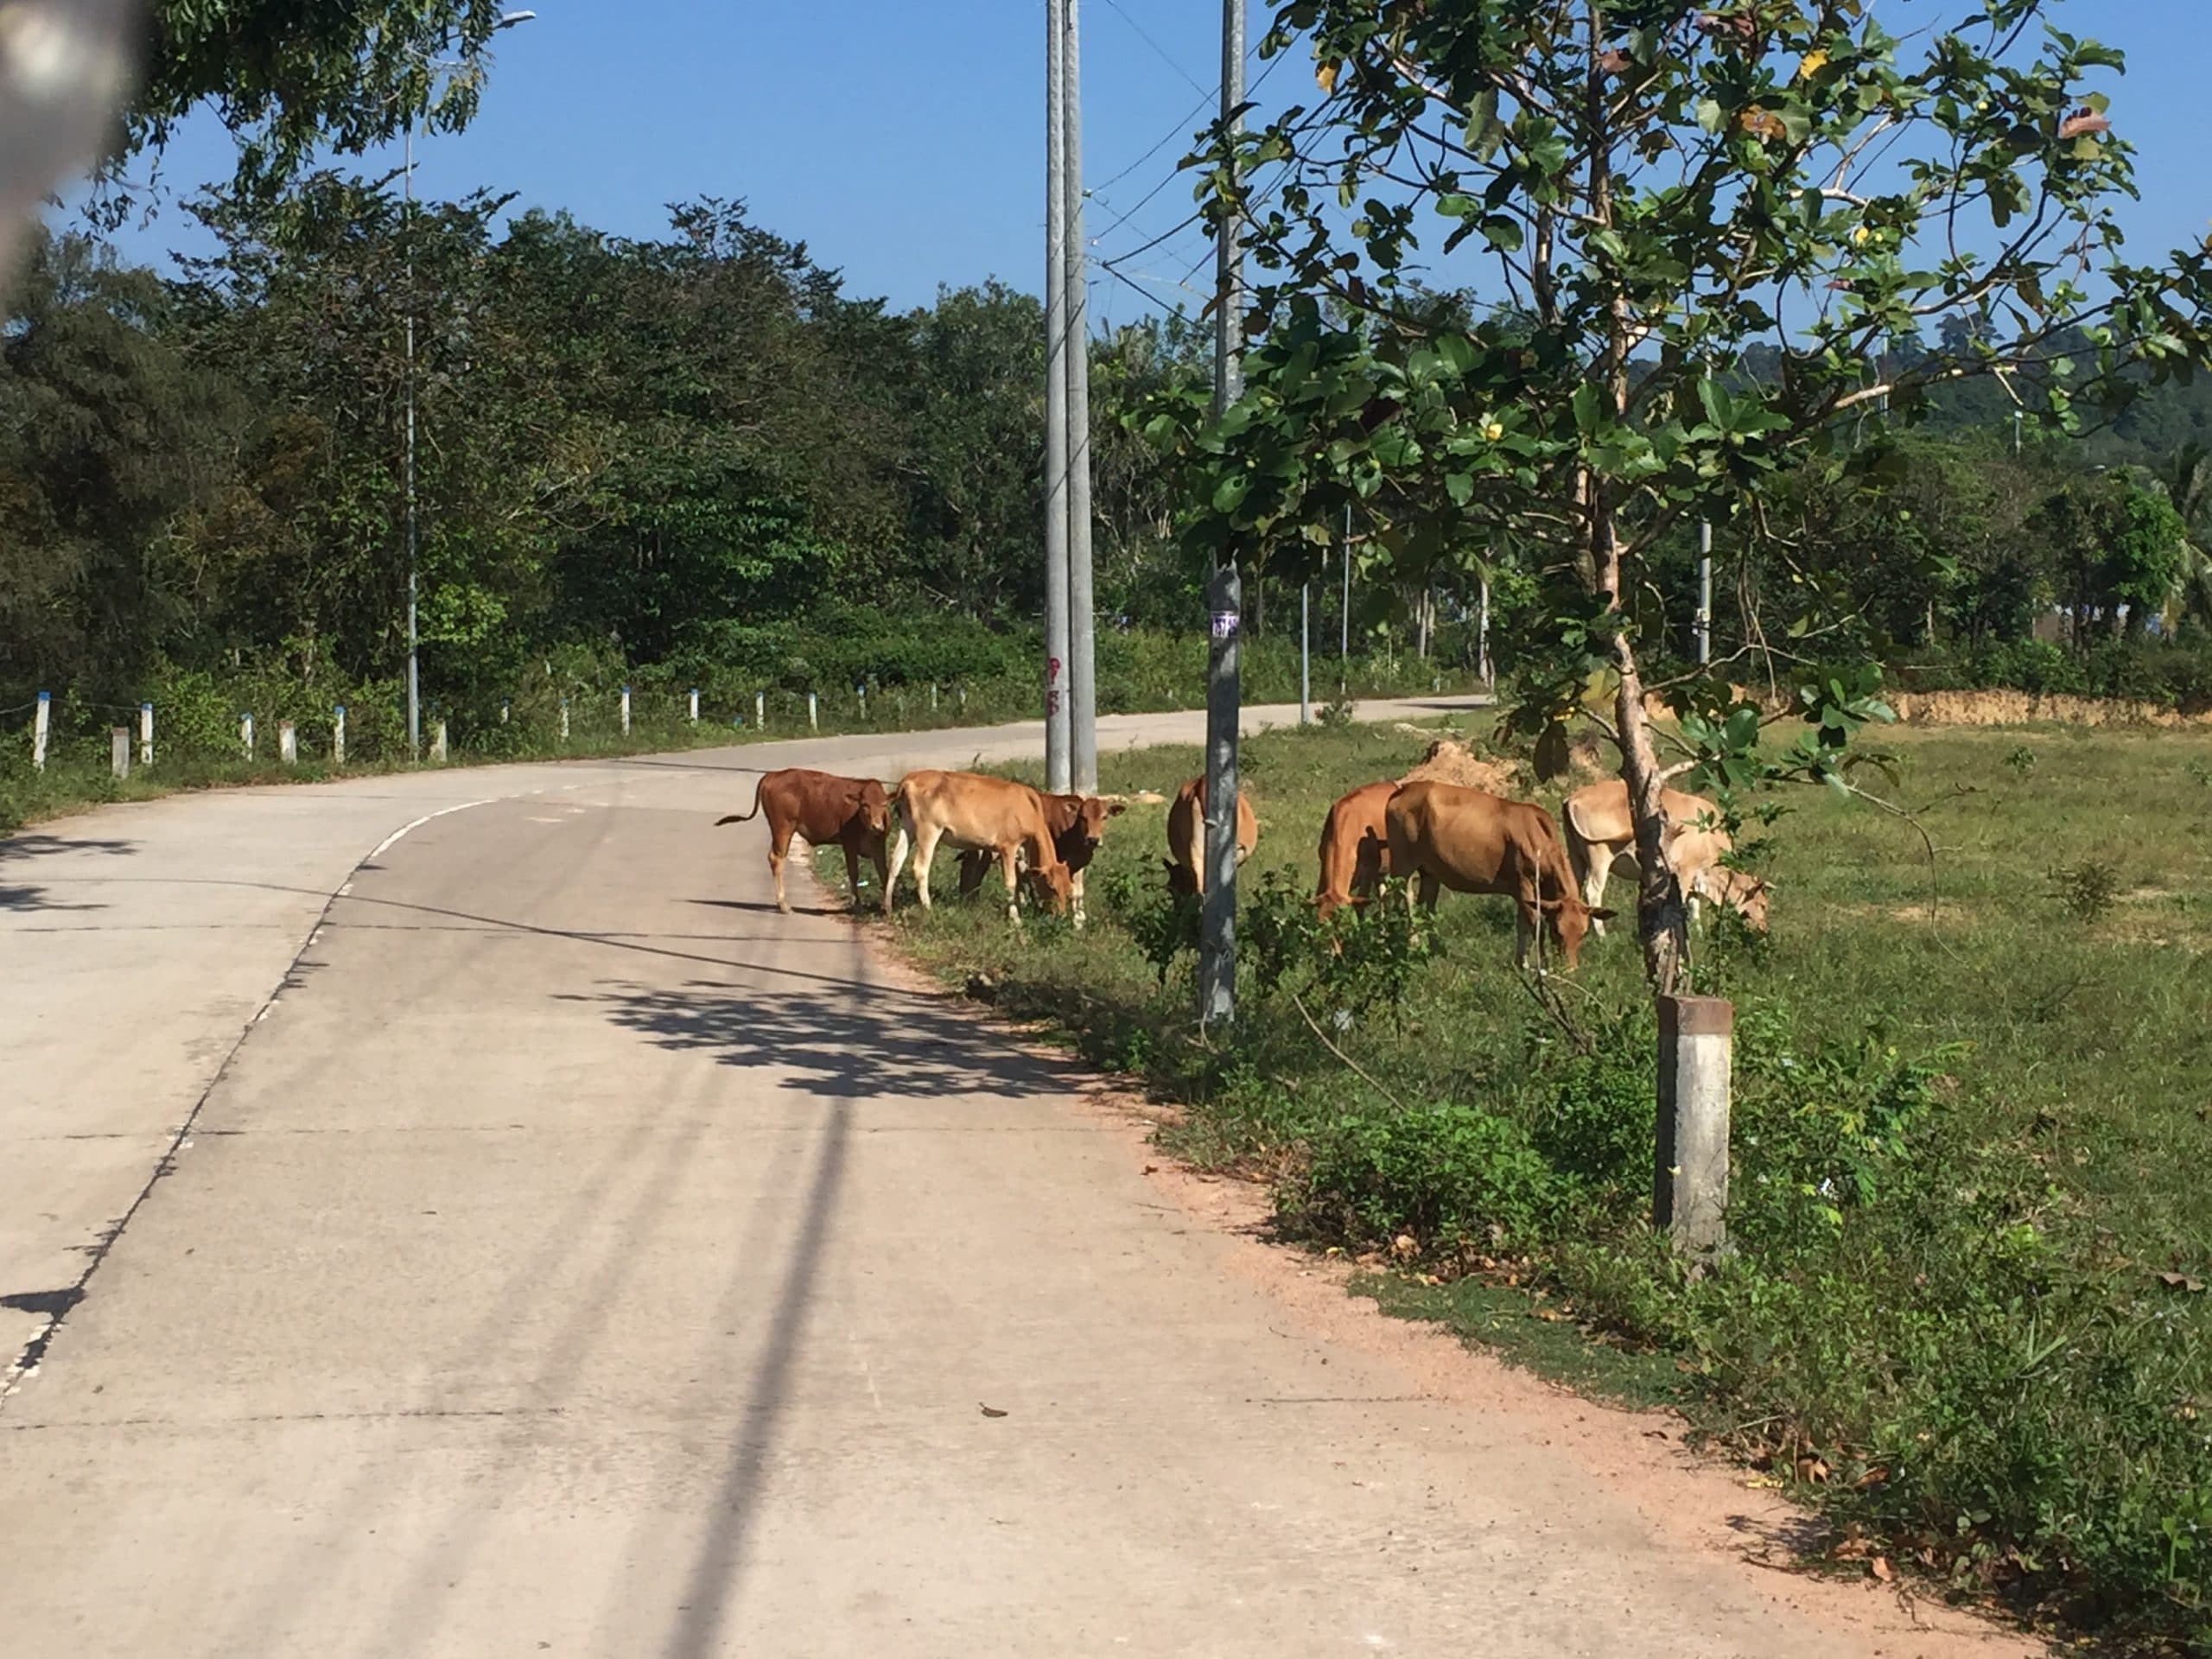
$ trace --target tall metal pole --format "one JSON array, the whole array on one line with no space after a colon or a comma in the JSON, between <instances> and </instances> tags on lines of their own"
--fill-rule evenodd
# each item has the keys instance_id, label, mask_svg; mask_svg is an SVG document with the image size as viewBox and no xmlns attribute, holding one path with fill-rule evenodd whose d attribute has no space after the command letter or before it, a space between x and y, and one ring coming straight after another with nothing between
<instances>
[{"instance_id":1,"label":"tall metal pole","mask_svg":"<svg viewBox=\"0 0 2212 1659\"><path fill-rule=\"evenodd\" d=\"M1233 556L1218 564L1209 584L1210 645L1207 709L1205 864L1198 977L1201 1024L1228 1024L1235 1018L1236 830L1238 794L1238 740L1241 715L1238 636L1241 626L1242 582ZM1214 415L1217 422L1242 395L1243 289L1241 216L1232 210L1217 230L1217 350ZM1224 125L1232 138L1241 133L1244 90L1245 34L1244 0L1224 0L1221 106Z\"/></svg>"},{"instance_id":2,"label":"tall metal pole","mask_svg":"<svg viewBox=\"0 0 2212 1659\"><path fill-rule=\"evenodd\" d=\"M407 626L406 720L410 759L420 760L421 736L418 645L418 537L416 483L416 333L413 232L414 205L413 185L414 156L413 117L410 113L406 123L404 198L404 226L406 236L404 266L407 287L404 326L404 481L407 573Z\"/></svg>"},{"instance_id":3,"label":"tall metal pole","mask_svg":"<svg viewBox=\"0 0 2212 1659\"><path fill-rule=\"evenodd\" d=\"M1300 722L1302 727L1311 723L1311 584L1309 581L1301 586L1300 677Z\"/></svg>"},{"instance_id":4,"label":"tall metal pole","mask_svg":"<svg viewBox=\"0 0 2212 1659\"><path fill-rule=\"evenodd\" d=\"M1066 282L1065 89L1066 0L1047 0L1047 231L1046 482L1046 754L1047 789L1065 793L1071 782L1069 713L1065 696L1065 673L1069 648L1068 542L1068 311Z\"/></svg>"},{"instance_id":5,"label":"tall metal pole","mask_svg":"<svg viewBox=\"0 0 2212 1659\"><path fill-rule=\"evenodd\" d=\"M1701 520L1700 526L1700 593L1696 618L1697 659L1701 665L1710 662L1713 605L1712 526L1709 520Z\"/></svg>"},{"instance_id":6,"label":"tall metal pole","mask_svg":"<svg viewBox=\"0 0 2212 1659\"><path fill-rule=\"evenodd\" d=\"M1069 639L1067 688L1070 702L1070 746L1073 790L1085 795L1096 794L1098 786L1095 694L1095 605L1092 561L1092 481L1087 312L1088 270L1082 151L1080 0L1065 0L1066 32L1064 60L1064 187L1066 210L1065 254L1067 397L1069 459L1067 582Z\"/></svg>"},{"instance_id":7,"label":"tall metal pole","mask_svg":"<svg viewBox=\"0 0 2212 1659\"><path fill-rule=\"evenodd\" d=\"M1343 577L1342 601L1340 611L1340 695L1348 691L1350 618L1351 614L1351 507L1347 504L1344 512L1344 525L1342 548Z\"/></svg>"}]
</instances>

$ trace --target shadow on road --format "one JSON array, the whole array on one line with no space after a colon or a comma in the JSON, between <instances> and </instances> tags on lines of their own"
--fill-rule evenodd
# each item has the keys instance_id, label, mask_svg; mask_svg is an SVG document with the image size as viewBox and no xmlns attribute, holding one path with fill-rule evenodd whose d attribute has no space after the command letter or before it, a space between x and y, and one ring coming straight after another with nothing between
<instances>
[{"instance_id":1,"label":"shadow on road","mask_svg":"<svg viewBox=\"0 0 2212 1659\"><path fill-rule=\"evenodd\" d=\"M1013 1099L1070 1087L1072 1075L1048 1062L1020 1052L968 1021L936 1010L928 1001L902 995L895 1006L878 1006L856 988L843 995L762 992L696 980L677 989L614 982L597 997L563 996L562 1001L598 1002L614 1023L675 1051L707 1053L726 1066L786 1069L782 1088L836 1099L982 1097Z\"/></svg>"},{"instance_id":2,"label":"shadow on road","mask_svg":"<svg viewBox=\"0 0 2212 1659\"><path fill-rule=\"evenodd\" d=\"M34 833L0 839L0 869L15 863L67 854L121 856L137 853L137 843L128 840L73 838ZM50 898L47 887L0 881L0 912L22 913L35 912L82 912L106 908L98 903L64 903Z\"/></svg>"}]
</instances>

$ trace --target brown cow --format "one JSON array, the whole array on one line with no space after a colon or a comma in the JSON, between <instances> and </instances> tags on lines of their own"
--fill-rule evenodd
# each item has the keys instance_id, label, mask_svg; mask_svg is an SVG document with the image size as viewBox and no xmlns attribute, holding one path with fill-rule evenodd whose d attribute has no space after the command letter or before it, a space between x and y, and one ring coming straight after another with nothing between
<instances>
[{"instance_id":1,"label":"brown cow","mask_svg":"<svg viewBox=\"0 0 2212 1659\"><path fill-rule=\"evenodd\" d=\"M1466 893L1506 894L1517 901L1516 963L1525 966L1529 946L1541 925L1548 922L1571 972L1576 965L1580 946L1591 921L1610 918L1611 912L1586 906L1575 890L1556 823L1541 808L1467 788L1431 781L1402 786L1387 804L1386 817L1390 868L1395 874L1417 879L1420 902L1433 911L1443 887Z\"/></svg>"},{"instance_id":2,"label":"brown cow","mask_svg":"<svg viewBox=\"0 0 2212 1659\"><path fill-rule=\"evenodd\" d=\"M1667 857L1687 901L1693 924L1698 919L1700 900L1707 899L1736 911L1752 931L1766 932L1769 920L1769 886L1763 879L1719 862L1732 847L1732 838L1719 824L1719 810L1711 800L1676 790L1662 789L1662 809L1668 823ZM1639 870L1626 784L1617 778L1592 784L1568 797L1562 812L1569 863L1586 905L1601 903L1609 875L1637 880Z\"/></svg>"},{"instance_id":3,"label":"brown cow","mask_svg":"<svg viewBox=\"0 0 2212 1659\"><path fill-rule=\"evenodd\" d=\"M1203 774L1182 785L1171 804L1166 826L1170 855L1166 863L1171 893L1179 898L1202 895L1205 889L1205 780ZM1241 866L1257 845L1257 822L1249 800L1240 789L1237 798L1236 827L1236 862Z\"/></svg>"},{"instance_id":4,"label":"brown cow","mask_svg":"<svg viewBox=\"0 0 2212 1659\"><path fill-rule=\"evenodd\" d=\"M1126 811L1126 803L1077 794L1042 794L1046 823L1057 852L1071 874L1073 921L1080 927L1085 919L1084 874L1101 843L1106 819ZM959 891L963 898L976 893L997 857L994 848L969 848L962 851ZM1049 895L1039 891L1040 903Z\"/></svg>"},{"instance_id":5,"label":"brown cow","mask_svg":"<svg viewBox=\"0 0 2212 1659\"><path fill-rule=\"evenodd\" d=\"M1318 913L1324 920L1344 905L1373 898L1382 879L1390 874L1386 816L1387 804L1401 785L1397 781L1385 780L1361 786L1341 798L1331 809L1323 827L1319 844L1320 878L1316 899Z\"/></svg>"},{"instance_id":6,"label":"brown cow","mask_svg":"<svg viewBox=\"0 0 2212 1659\"><path fill-rule=\"evenodd\" d=\"M930 869L939 840L949 839L957 847L989 849L995 854L1004 875L1010 918L1018 921L1017 874L1026 858L1027 873L1043 886L1056 914L1066 911L1073 880L1056 850L1040 793L1021 783L976 774L925 770L908 773L892 793L899 823L883 897L883 912L891 914L894 887L912 845L919 901L924 911L931 910Z\"/></svg>"},{"instance_id":7,"label":"brown cow","mask_svg":"<svg viewBox=\"0 0 2212 1659\"><path fill-rule=\"evenodd\" d=\"M889 884L885 846L889 826L889 803L881 784L873 779L852 779L802 767L766 772L757 784L755 802L750 812L718 818L717 825L747 822L766 810L771 838L768 857L779 910L789 914L784 866L795 833L812 846L838 845L843 849L855 908L860 902L860 859L864 854L874 865L880 881Z\"/></svg>"}]
</instances>

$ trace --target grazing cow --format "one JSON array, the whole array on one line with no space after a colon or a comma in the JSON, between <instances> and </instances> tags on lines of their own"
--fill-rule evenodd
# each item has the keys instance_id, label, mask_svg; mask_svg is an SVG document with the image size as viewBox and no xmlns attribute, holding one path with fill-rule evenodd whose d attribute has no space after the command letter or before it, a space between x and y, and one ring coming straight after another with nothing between
<instances>
[{"instance_id":1,"label":"grazing cow","mask_svg":"<svg viewBox=\"0 0 2212 1659\"><path fill-rule=\"evenodd\" d=\"M1170 855L1166 861L1171 893L1179 899L1202 895L1205 889L1205 780L1203 774L1182 785L1171 804L1166 826ZM1241 866L1257 845L1257 822L1249 801L1240 789L1236 802L1236 862Z\"/></svg>"},{"instance_id":2,"label":"grazing cow","mask_svg":"<svg viewBox=\"0 0 2212 1659\"><path fill-rule=\"evenodd\" d=\"M1590 922L1609 918L1611 912L1588 907L1576 893L1557 826L1548 813L1534 805L1452 785L1425 781L1402 786L1385 808L1389 855L1392 873L1417 880L1420 903L1433 910L1444 887L1459 892L1511 895L1517 903L1516 963L1525 966L1529 948L1541 925L1548 923L1571 972Z\"/></svg>"},{"instance_id":3,"label":"grazing cow","mask_svg":"<svg viewBox=\"0 0 2212 1659\"><path fill-rule=\"evenodd\" d=\"M1769 886L1761 877L1726 867L1719 861L1733 847L1730 836L1719 824L1719 809L1709 800L1678 790L1662 789L1662 809L1667 822L1667 855L1695 923L1700 900L1707 899L1737 912L1752 931L1764 933L1768 929ZM1633 881L1640 875L1626 784L1617 778L1590 785L1567 798L1563 813L1569 862L1586 904L1600 904L1609 876L1618 874Z\"/></svg>"},{"instance_id":4,"label":"grazing cow","mask_svg":"<svg viewBox=\"0 0 2212 1659\"><path fill-rule=\"evenodd\" d=\"M1386 812L1388 803L1402 785L1387 779L1361 786L1338 800L1326 816L1319 842L1320 878L1316 899L1318 913L1324 920L1344 905L1373 898L1382 879L1390 874Z\"/></svg>"},{"instance_id":5,"label":"grazing cow","mask_svg":"<svg viewBox=\"0 0 2212 1659\"><path fill-rule=\"evenodd\" d=\"M919 900L924 911L931 910L930 871L938 842L948 838L957 847L990 849L995 855L1004 875L1010 919L1018 920L1017 873L1025 868L1033 882L1041 884L1056 914L1066 911L1073 880L1057 851L1040 792L1018 782L975 774L926 770L911 772L900 780L891 798L899 823L883 896L884 913L892 912L893 889L912 844Z\"/></svg>"},{"instance_id":6,"label":"grazing cow","mask_svg":"<svg viewBox=\"0 0 2212 1659\"><path fill-rule=\"evenodd\" d=\"M1071 877L1073 921L1079 927L1084 922L1084 872L1101 843L1106 819L1126 811L1126 803L1072 794L1043 794L1041 798L1054 847ZM959 891L963 898L976 892L997 856L995 848L970 848L962 851ZM1040 903L1047 895L1039 891Z\"/></svg>"},{"instance_id":7,"label":"grazing cow","mask_svg":"<svg viewBox=\"0 0 2212 1659\"><path fill-rule=\"evenodd\" d=\"M765 811L771 837L768 856L779 912L791 912L785 890L785 864L794 834L813 846L839 845L843 850L855 908L860 901L860 859L866 855L888 888L886 844L889 824L889 804L882 785L873 779L852 779L802 767L766 772L757 784L755 802L750 812L718 818L717 826L748 821Z\"/></svg>"}]
</instances>

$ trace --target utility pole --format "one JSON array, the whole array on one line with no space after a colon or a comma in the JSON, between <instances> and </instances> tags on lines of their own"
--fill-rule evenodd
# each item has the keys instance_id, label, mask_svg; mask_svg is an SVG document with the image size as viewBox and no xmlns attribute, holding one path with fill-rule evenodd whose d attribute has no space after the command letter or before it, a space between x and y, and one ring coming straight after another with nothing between
<instances>
[{"instance_id":1,"label":"utility pole","mask_svg":"<svg viewBox=\"0 0 2212 1659\"><path fill-rule=\"evenodd\" d=\"M1065 0L1066 32L1064 55L1064 187L1067 219L1065 243L1066 365L1069 454L1067 583L1069 645L1066 680L1070 705L1070 747L1073 790L1087 796L1097 792L1095 673L1095 605L1092 561L1092 481L1087 312L1088 272L1082 150L1080 0Z\"/></svg>"},{"instance_id":2,"label":"utility pole","mask_svg":"<svg viewBox=\"0 0 2212 1659\"><path fill-rule=\"evenodd\" d=\"M1350 617L1351 613L1351 508L1348 503L1344 510L1342 550L1343 582L1340 615L1340 696L1348 693Z\"/></svg>"},{"instance_id":3,"label":"utility pole","mask_svg":"<svg viewBox=\"0 0 2212 1659\"><path fill-rule=\"evenodd\" d=\"M1068 542L1069 538L1068 329L1065 148L1067 0L1047 0L1047 327L1046 588L1046 762L1047 790L1065 793L1071 785L1070 723L1065 691L1065 671L1070 646Z\"/></svg>"},{"instance_id":4,"label":"utility pole","mask_svg":"<svg viewBox=\"0 0 2212 1659\"><path fill-rule=\"evenodd\" d=\"M1713 594L1712 526L1709 518L1700 523L1700 586L1695 631L1696 634L1697 659L1701 665L1710 662Z\"/></svg>"},{"instance_id":5,"label":"utility pole","mask_svg":"<svg viewBox=\"0 0 2212 1659\"><path fill-rule=\"evenodd\" d=\"M414 117L410 111L406 121L404 199L404 229L405 236L406 312L404 321L404 449L403 467L407 563L407 614L406 721L410 761L419 761L421 750L418 612L418 536L416 475L416 294L414 251Z\"/></svg>"},{"instance_id":6,"label":"utility pole","mask_svg":"<svg viewBox=\"0 0 2212 1659\"><path fill-rule=\"evenodd\" d=\"M1205 868L1198 979L1201 1025L1228 1024L1235 1018L1236 830L1238 794L1238 741L1241 715L1238 633L1241 625L1241 580L1233 555L1217 564L1209 585L1210 657L1208 678ZM1214 417L1218 422L1242 395L1243 290L1241 213L1232 208L1217 229L1217 334ZM1221 111L1225 134L1232 143L1242 133L1245 54L1244 0L1224 0Z\"/></svg>"}]
</instances>

